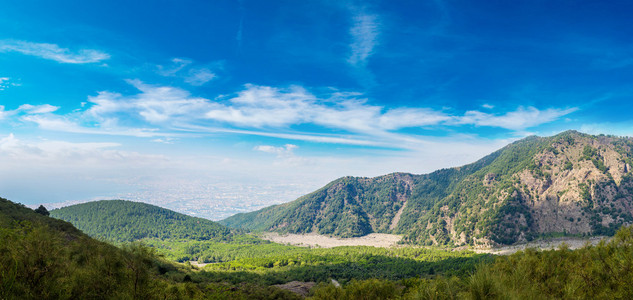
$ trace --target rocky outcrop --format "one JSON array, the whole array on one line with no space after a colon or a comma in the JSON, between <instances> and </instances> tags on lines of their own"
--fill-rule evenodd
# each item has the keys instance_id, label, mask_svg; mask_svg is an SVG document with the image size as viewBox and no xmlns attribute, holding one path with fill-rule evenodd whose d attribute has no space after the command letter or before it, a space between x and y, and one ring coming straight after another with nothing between
<instances>
[{"instance_id":1,"label":"rocky outcrop","mask_svg":"<svg viewBox=\"0 0 633 300\"><path fill-rule=\"evenodd\" d=\"M568 131L552 137L529 137L511 144L471 164L457 168L445 169L423 175L396 173L373 178L344 177L315 192L300 198L293 202L230 218L222 223L246 229L262 229L293 233L306 233L311 232L342 237L358 236L374 232L403 234L405 242L417 244L462 245L491 245L524 242L543 235L601 235L613 233L619 226L633 222L633 177L631 170L633 163L633 139L608 136L593 136L573 131Z\"/></svg>"}]
</instances>

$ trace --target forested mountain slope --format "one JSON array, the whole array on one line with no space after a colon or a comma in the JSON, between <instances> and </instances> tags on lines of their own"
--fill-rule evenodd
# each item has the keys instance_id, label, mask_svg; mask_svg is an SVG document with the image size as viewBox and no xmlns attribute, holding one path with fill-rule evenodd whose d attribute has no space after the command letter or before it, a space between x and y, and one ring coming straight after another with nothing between
<instances>
[{"instance_id":1,"label":"forested mountain slope","mask_svg":"<svg viewBox=\"0 0 633 300\"><path fill-rule=\"evenodd\" d=\"M76 238L85 235L74 227L73 225L65 221L52 218L46 216L35 212L31 209L20 204L17 204L4 198L0 198L0 228L12 228L26 223L46 226L63 233L70 238Z\"/></svg>"},{"instance_id":2,"label":"forested mountain slope","mask_svg":"<svg viewBox=\"0 0 633 300\"><path fill-rule=\"evenodd\" d=\"M161 259L154 254L154 250L139 243L131 243L119 248L107 243L98 241L82 233L67 222L45 216L19 204L0 198L0 299L298 299L299 297L289 292L251 282L238 285L212 280L184 265L171 263Z\"/></svg>"},{"instance_id":3,"label":"forested mountain slope","mask_svg":"<svg viewBox=\"0 0 633 300\"><path fill-rule=\"evenodd\" d=\"M193 217L145 203L120 200L105 200L79 204L52 210L49 216L70 222L83 232L93 237L115 242L133 241L145 238L206 240L227 241L234 235L235 230L231 230L215 222L205 219Z\"/></svg>"},{"instance_id":4,"label":"forested mountain slope","mask_svg":"<svg viewBox=\"0 0 633 300\"><path fill-rule=\"evenodd\" d=\"M509 244L552 233L589 235L614 233L617 228L633 221L633 177L630 170L633 165L633 139L608 136L593 136L571 130L552 137L529 137L511 144L471 164L457 168L445 169L423 175L396 173L373 178L343 177L316 191L289 203L273 206L254 212L233 216L220 222L231 227L253 230L267 230L296 233L314 232L343 237L359 236L374 232L405 234L405 242L420 244L459 245Z\"/></svg>"}]
</instances>

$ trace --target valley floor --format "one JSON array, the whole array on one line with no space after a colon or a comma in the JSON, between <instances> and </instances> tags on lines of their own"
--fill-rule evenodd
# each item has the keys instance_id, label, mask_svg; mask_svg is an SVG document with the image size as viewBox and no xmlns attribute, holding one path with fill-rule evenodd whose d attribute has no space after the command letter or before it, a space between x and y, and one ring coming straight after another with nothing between
<instances>
[{"instance_id":1,"label":"valley floor","mask_svg":"<svg viewBox=\"0 0 633 300\"><path fill-rule=\"evenodd\" d=\"M282 244L289 244L299 246L310 247L331 248L341 246L369 246L387 248L394 246L403 238L399 235L376 233L372 233L361 237L351 238L336 238L312 233L310 234L281 234L273 232L266 232L261 235L260 238Z\"/></svg>"},{"instance_id":2,"label":"valley floor","mask_svg":"<svg viewBox=\"0 0 633 300\"><path fill-rule=\"evenodd\" d=\"M605 243L609 241L611 237L599 236L587 238L562 237L558 238L553 238L531 241L531 242L513 245L487 249L474 249L473 251L477 253L485 253L497 255L509 255L530 248L542 250L552 250L559 249L563 243L567 245L568 248L572 250L579 249L588 244L597 245L601 240L605 239Z\"/></svg>"},{"instance_id":3,"label":"valley floor","mask_svg":"<svg viewBox=\"0 0 633 300\"><path fill-rule=\"evenodd\" d=\"M265 232L258 237L271 241L276 243L307 247L328 248L343 246L369 246L387 248L396 246L403 236L391 234L372 233L365 236L353 238L336 238L313 233L307 234L281 234L274 232ZM607 243L610 237L599 236L588 238L563 237L542 239L520 244L499 247L487 249L467 249L479 253L484 253L498 255L508 255L530 248L542 250L548 250L559 249L563 242L572 250L581 248L587 244L596 245L604 238Z\"/></svg>"}]
</instances>

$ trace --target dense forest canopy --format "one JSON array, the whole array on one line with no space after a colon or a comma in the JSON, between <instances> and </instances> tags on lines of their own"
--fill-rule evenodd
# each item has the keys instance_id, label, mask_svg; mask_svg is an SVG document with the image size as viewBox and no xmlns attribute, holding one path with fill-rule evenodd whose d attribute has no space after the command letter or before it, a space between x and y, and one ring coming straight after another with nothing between
<instances>
[{"instance_id":1,"label":"dense forest canopy","mask_svg":"<svg viewBox=\"0 0 633 300\"><path fill-rule=\"evenodd\" d=\"M153 205L137 202L118 200L104 200L74 205L50 211L50 216L56 218L70 222L79 229L92 237L113 242L128 242L146 238L204 240L226 241L231 239L235 233L235 230L231 230L215 222L201 218L192 217Z\"/></svg>"}]
</instances>

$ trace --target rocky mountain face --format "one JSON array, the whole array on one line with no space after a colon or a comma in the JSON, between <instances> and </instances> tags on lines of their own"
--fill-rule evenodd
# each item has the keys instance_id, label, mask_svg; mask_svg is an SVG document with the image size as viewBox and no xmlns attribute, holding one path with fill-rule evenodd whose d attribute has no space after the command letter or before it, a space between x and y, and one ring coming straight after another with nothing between
<instances>
[{"instance_id":1,"label":"rocky mountain face","mask_svg":"<svg viewBox=\"0 0 633 300\"><path fill-rule=\"evenodd\" d=\"M296 233L317 232L323 234L344 237L359 236L374 232L403 234L405 242L414 244L461 245L481 245L510 244L552 234L589 235L611 234L623 224L633 223L633 177L631 170L633 163L633 139L608 136L595 136L569 131L552 137L529 137L511 144L471 164L457 168L443 169L429 174L419 175L396 173L374 178L343 177L316 191L292 202L263 209L255 212L233 216L221 222L229 226L251 230L267 230Z\"/></svg>"}]
</instances>

